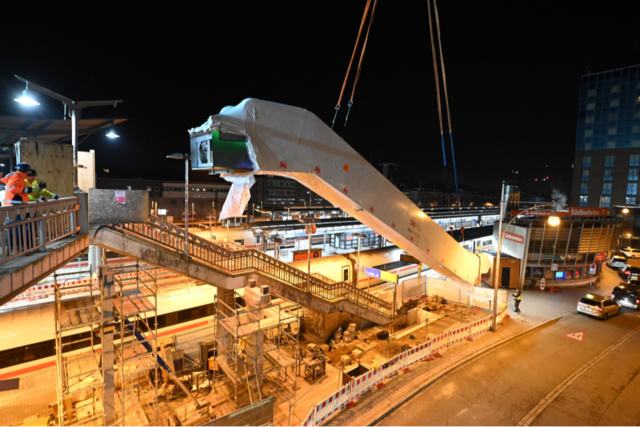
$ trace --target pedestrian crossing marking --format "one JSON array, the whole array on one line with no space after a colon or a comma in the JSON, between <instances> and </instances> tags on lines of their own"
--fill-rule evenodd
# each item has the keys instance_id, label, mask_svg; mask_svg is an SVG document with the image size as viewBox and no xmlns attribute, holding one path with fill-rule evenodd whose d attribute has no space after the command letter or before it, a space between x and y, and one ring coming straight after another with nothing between
<instances>
[{"instance_id":1,"label":"pedestrian crossing marking","mask_svg":"<svg viewBox=\"0 0 640 427\"><path fill-rule=\"evenodd\" d=\"M582 342L584 341L584 335L585 335L584 331L580 332L577 332L573 333L565 334L566 337L573 339L577 341Z\"/></svg>"}]
</instances>

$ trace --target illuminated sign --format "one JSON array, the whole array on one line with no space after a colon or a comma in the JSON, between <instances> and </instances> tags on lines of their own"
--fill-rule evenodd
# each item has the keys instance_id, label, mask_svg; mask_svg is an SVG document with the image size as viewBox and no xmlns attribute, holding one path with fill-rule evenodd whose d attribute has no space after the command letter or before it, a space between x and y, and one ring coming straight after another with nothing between
<instances>
[{"instance_id":1,"label":"illuminated sign","mask_svg":"<svg viewBox=\"0 0 640 427\"><path fill-rule=\"evenodd\" d=\"M556 216L563 217L604 217L609 216L609 208L596 208L574 207L569 207L567 211L560 211L556 212ZM550 210L514 210L512 215L541 216L547 217L551 216L553 212Z\"/></svg>"},{"instance_id":2,"label":"illuminated sign","mask_svg":"<svg viewBox=\"0 0 640 427\"><path fill-rule=\"evenodd\" d=\"M293 261L297 261L306 260L309 258L309 251L307 250L300 250L296 251L293 251ZM322 256L322 249L312 249L310 252L311 258L321 258Z\"/></svg>"}]
</instances>

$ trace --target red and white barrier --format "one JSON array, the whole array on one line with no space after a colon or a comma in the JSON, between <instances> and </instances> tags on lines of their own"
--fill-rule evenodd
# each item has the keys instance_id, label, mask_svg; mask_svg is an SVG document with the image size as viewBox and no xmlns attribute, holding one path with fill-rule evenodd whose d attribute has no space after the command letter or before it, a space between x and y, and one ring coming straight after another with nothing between
<instances>
[{"instance_id":1,"label":"red and white barrier","mask_svg":"<svg viewBox=\"0 0 640 427\"><path fill-rule=\"evenodd\" d=\"M439 354L439 350L466 339L488 331L491 324L491 315L482 319L441 334L430 341L414 348L408 350L394 357L377 369L370 371L355 379L340 390L314 406L302 425L307 426L314 426L319 425L325 421L331 416L345 407L350 402L356 399L374 387L390 378L401 370L427 359L433 355ZM498 314L498 321L503 320L507 312L507 307L503 307Z\"/></svg>"},{"instance_id":2,"label":"red and white barrier","mask_svg":"<svg viewBox=\"0 0 640 427\"><path fill-rule=\"evenodd\" d=\"M315 420L315 425L319 425L332 415L345 407L350 400L351 385L349 384L339 391L330 396L315 407L315 411L313 415Z\"/></svg>"}]
</instances>

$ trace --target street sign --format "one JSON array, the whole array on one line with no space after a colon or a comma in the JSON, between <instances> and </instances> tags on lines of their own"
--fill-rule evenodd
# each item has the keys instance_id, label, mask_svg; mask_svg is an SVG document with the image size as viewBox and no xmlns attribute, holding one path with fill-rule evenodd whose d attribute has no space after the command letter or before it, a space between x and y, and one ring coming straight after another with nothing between
<instances>
[{"instance_id":1,"label":"street sign","mask_svg":"<svg viewBox=\"0 0 640 427\"><path fill-rule=\"evenodd\" d=\"M596 274L596 270L597 266L595 265L590 265L589 270L589 274L594 275Z\"/></svg>"},{"instance_id":2,"label":"street sign","mask_svg":"<svg viewBox=\"0 0 640 427\"><path fill-rule=\"evenodd\" d=\"M543 278L542 277L540 285L540 289L543 290L545 289L546 280L547 279Z\"/></svg>"},{"instance_id":3,"label":"street sign","mask_svg":"<svg viewBox=\"0 0 640 427\"><path fill-rule=\"evenodd\" d=\"M580 331L582 332L577 332L573 333L565 334L566 337L573 339L580 342L584 342L584 335L585 335L584 331Z\"/></svg>"},{"instance_id":4,"label":"street sign","mask_svg":"<svg viewBox=\"0 0 640 427\"><path fill-rule=\"evenodd\" d=\"M557 271L558 269L558 264L551 264L551 271Z\"/></svg>"},{"instance_id":5,"label":"street sign","mask_svg":"<svg viewBox=\"0 0 640 427\"><path fill-rule=\"evenodd\" d=\"M398 283L398 274L391 273L373 268L359 265L356 265L356 269L367 276L384 280L389 282Z\"/></svg>"}]
</instances>

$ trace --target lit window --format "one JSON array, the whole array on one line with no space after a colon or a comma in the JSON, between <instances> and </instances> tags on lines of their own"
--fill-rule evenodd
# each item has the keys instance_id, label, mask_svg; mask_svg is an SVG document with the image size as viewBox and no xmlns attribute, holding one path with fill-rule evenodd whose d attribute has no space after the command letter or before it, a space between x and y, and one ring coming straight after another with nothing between
<instances>
[{"instance_id":1,"label":"lit window","mask_svg":"<svg viewBox=\"0 0 640 427\"><path fill-rule=\"evenodd\" d=\"M620 86L618 85L614 86L612 86L611 89L611 93L619 93L620 89Z\"/></svg>"},{"instance_id":2,"label":"lit window","mask_svg":"<svg viewBox=\"0 0 640 427\"><path fill-rule=\"evenodd\" d=\"M596 89L592 89L588 90L588 96L595 96L596 94Z\"/></svg>"},{"instance_id":3,"label":"lit window","mask_svg":"<svg viewBox=\"0 0 640 427\"><path fill-rule=\"evenodd\" d=\"M587 116L585 123L588 124L593 124L594 122L594 117L592 116L588 117Z\"/></svg>"},{"instance_id":4,"label":"lit window","mask_svg":"<svg viewBox=\"0 0 640 427\"><path fill-rule=\"evenodd\" d=\"M630 155L630 159L629 166L640 166L640 154L632 154L634 155Z\"/></svg>"},{"instance_id":5,"label":"lit window","mask_svg":"<svg viewBox=\"0 0 640 427\"><path fill-rule=\"evenodd\" d=\"M611 197L609 196L601 196L600 201L600 207L610 207L611 199Z\"/></svg>"},{"instance_id":6,"label":"lit window","mask_svg":"<svg viewBox=\"0 0 640 427\"><path fill-rule=\"evenodd\" d=\"M595 108L595 103L588 103L587 106L587 110L594 110Z\"/></svg>"},{"instance_id":7,"label":"lit window","mask_svg":"<svg viewBox=\"0 0 640 427\"><path fill-rule=\"evenodd\" d=\"M583 194L588 194L588 183L581 183L580 189L580 193Z\"/></svg>"},{"instance_id":8,"label":"lit window","mask_svg":"<svg viewBox=\"0 0 640 427\"><path fill-rule=\"evenodd\" d=\"M605 157L605 161L604 166L607 167L613 167L614 165L614 156L612 155L610 155Z\"/></svg>"},{"instance_id":9,"label":"lit window","mask_svg":"<svg viewBox=\"0 0 640 427\"><path fill-rule=\"evenodd\" d=\"M636 195L637 191L637 183L628 183L627 186L627 195ZM602 192L605 194L609 194L611 193L606 193Z\"/></svg>"},{"instance_id":10,"label":"lit window","mask_svg":"<svg viewBox=\"0 0 640 427\"><path fill-rule=\"evenodd\" d=\"M617 133L617 128L608 128L608 135L616 135Z\"/></svg>"},{"instance_id":11,"label":"lit window","mask_svg":"<svg viewBox=\"0 0 640 427\"><path fill-rule=\"evenodd\" d=\"M612 183L603 183L602 194L611 194L612 188ZM630 194L636 194L634 193L627 193ZM631 185L633 184L628 184Z\"/></svg>"},{"instance_id":12,"label":"lit window","mask_svg":"<svg viewBox=\"0 0 640 427\"><path fill-rule=\"evenodd\" d=\"M589 156L585 156L587 157L583 157L582 164L582 166L583 168L590 167L591 163L591 157Z\"/></svg>"},{"instance_id":13,"label":"lit window","mask_svg":"<svg viewBox=\"0 0 640 427\"><path fill-rule=\"evenodd\" d=\"M611 100L609 106L612 107L618 107L619 105L619 100L617 99L613 99L615 100Z\"/></svg>"},{"instance_id":14,"label":"lit window","mask_svg":"<svg viewBox=\"0 0 640 427\"><path fill-rule=\"evenodd\" d=\"M629 169L628 174L628 180L631 181L637 181L638 179L638 169Z\"/></svg>"},{"instance_id":15,"label":"lit window","mask_svg":"<svg viewBox=\"0 0 640 427\"><path fill-rule=\"evenodd\" d=\"M617 121L618 119L618 114L616 113L612 113L610 114L609 115L609 121Z\"/></svg>"},{"instance_id":16,"label":"lit window","mask_svg":"<svg viewBox=\"0 0 640 427\"><path fill-rule=\"evenodd\" d=\"M582 181L588 181L589 179L589 169L584 169L582 172Z\"/></svg>"},{"instance_id":17,"label":"lit window","mask_svg":"<svg viewBox=\"0 0 640 427\"><path fill-rule=\"evenodd\" d=\"M636 201L636 197L626 197L625 200L625 204L630 205L635 205Z\"/></svg>"},{"instance_id":18,"label":"lit window","mask_svg":"<svg viewBox=\"0 0 640 427\"><path fill-rule=\"evenodd\" d=\"M588 196L579 196L579 206L582 207L586 207L588 202Z\"/></svg>"},{"instance_id":19,"label":"lit window","mask_svg":"<svg viewBox=\"0 0 640 427\"><path fill-rule=\"evenodd\" d=\"M587 137L592 137L593 135L593 130L586 130L584 136Z\"/></svg>"},{"instance_id":20,"label":"lit window","mask_svg":"<svg viewBox=\"0 0 640 427\"><path fill-rule=\"evenodd\" d=\"M604 172L603 181L612 181L613 178L612 173L612 169L605 169Z\"/></svg>"}]
</instances>

